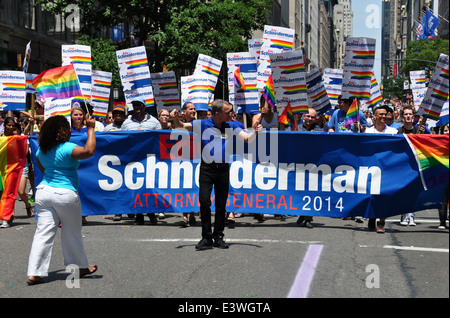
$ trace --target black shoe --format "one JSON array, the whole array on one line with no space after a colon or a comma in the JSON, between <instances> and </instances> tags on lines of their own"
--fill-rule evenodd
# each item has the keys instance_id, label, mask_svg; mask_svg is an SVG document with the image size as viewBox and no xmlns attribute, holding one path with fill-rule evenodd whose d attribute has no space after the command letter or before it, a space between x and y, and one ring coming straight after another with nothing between
<instances>
[{"instance_id":1,"label":"black shoe","mask_svg":"<svg viewBox=\"0 0 450 318\"><path fill-rule=\"evenodd\" d=\"M144 215L142 214L136 214L134 222L135 225L144 225Z\"/></svg>"},{"instance_id":2,"label":"black shoe","mask_svg":"<svg viewBox=\"0 0 450 318\"><path fill-rule=\"evenodd\" d=\"M304 226L307 228L312 229L313 227L310 221L305 221Z\"/></svg>"},{"instance_id":3,"label":"black shoe","mask_svg":"<svg viewBox=\"0 0 450 318\"><path fill-rule=\"evenodd\" d=\"M297 225L300 225L304 222L305 218L304 216L299 216L298 220L296 222Z\"/></svg>"},{"instance_id":4,"label":"black shoe","mask_svg":"<svg viewBox=\"0 0 450 318\"><path fill-rule=\"evenodd\" d=\"M201 239L197 245L195 246L196 250L203 250L212 249L213 247L213 241L210 239L203 239L205 238Z\"/></svg>"},{"instance_id":5,"label":"black shoe","mask_svg":"<svg viewBox=\"0 0 450 318\"><path fill-rule=\"evenodd\" d=\"M152 225L156 225L158 221L157 222L157 218L155 214L156 213L148 213L147 216L148 216L150 220L150 224Z\"/></svg>"},{"instance_id":6,"label":"black shoe","mask_svg":"<svg viewBox=\"0 0 450 318\"><path fill-rule=\"evenodd\" d=\"M375 231L376 229L376 219L369 219L368 223L368 227L369 231Z\"/></svg>"},{"instance_id":7,"label":"black shoe","mask_svg":"<svg viewBox=\"0 0 450 318\"><path fill-rule=\"evenodd\" d=\"M219 239L215 239L214 246L215 247L219 248L220 249L228 249L229 247L230 246L226 243L224 241L222 238L217 238Z\"/></svg>"}]
</instances>

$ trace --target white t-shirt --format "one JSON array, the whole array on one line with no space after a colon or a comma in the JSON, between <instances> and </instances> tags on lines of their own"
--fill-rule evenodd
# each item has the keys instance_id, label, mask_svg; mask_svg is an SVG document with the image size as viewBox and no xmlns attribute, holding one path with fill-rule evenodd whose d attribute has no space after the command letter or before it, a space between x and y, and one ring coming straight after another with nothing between
<instances>
[{"instance_id":1,"label":"white t-shirt","mask_svg":"<svg viewBox=\"0 0 450 318\"><path fill-rule=\"evenodd\" d=\"M385 134L397 134L398 132L398 130L392 127L390 127L386 125L383 131L381 131L381 132L376 129L375 126L374 126L367 128L366 127L365 133Z\"/></svg>"}]
</instances>

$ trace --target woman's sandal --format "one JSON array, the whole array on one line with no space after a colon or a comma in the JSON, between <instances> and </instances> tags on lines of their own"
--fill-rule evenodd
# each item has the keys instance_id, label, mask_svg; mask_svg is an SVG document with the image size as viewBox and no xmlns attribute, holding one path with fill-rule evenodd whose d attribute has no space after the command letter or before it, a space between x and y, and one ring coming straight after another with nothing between
<instances>
[{"instance_id":1,"label":"woman's sandal","mask_svg":"<svg viewBox=\"0 0 450 318\"><path fill-rule=\"evenodd\" d=\"M33 217L34 215L32 208L32 206L30 206L26 208L28 218L29 217Z\"/></svg>"},{"instance_id":2,"label":"woman's sandal","mask_svg":"<svg viewBox=\"0 0 450 318\"><path fill-rule=\"evenodd\" d=\"M80 277L84 277L84 276L92 274L96 272L98 268L99 267L95 264L96 265L89 266L88 268L80 269Z\"/></svg>"}]
</instances>

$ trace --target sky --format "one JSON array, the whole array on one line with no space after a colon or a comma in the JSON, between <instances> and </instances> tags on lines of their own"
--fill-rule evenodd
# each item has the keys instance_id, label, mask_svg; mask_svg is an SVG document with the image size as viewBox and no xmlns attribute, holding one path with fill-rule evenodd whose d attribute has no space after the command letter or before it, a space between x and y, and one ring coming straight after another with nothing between
<instances>
[{"instance_id":1,"label":"sky","mask_svg":"<svg viewBox=\"0 0 450 318\"><path fill-rule=\"evenodd\" d=\"M375 76L379 84L381 81L381 45L382 11L382 0L352 0L352 10L354 15L353 20L353 37L361 37L376 38L376 52L374 70Z\"/></svg>"}]
</instances>

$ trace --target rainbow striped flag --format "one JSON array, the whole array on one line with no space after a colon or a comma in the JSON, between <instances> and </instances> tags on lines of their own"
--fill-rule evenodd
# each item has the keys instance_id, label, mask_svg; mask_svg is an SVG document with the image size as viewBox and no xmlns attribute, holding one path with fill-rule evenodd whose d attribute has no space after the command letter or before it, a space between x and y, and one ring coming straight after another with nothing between
<instances>
[{"instance_id":1,"label":"rainbow striped flag","mask_svg":"<svg viewBox=\"0 0 450 318\"><path fill-rule=\"evenodd\" d=\"M278 122L291 127L295 128L295 120L293 112L289 101L288 104L284 110L281 116L279 117ZM292 129L293 131L298 129Z\"/></svg>"},{"instance_id":2,"label":"rainbow striped flag","mask_svg":"<svg viewBox=\"0 0 450 318\"><path fill-rule=\"evenodd\" d=\"M300 106L292 107L292 112L295 114L308 113L309 111L309 106L307 105L302 105Z\"/></svg>"},{"instance_id":3,"label":"rainbow striped flag","mask_svg":"<svg viewBox=\"0 0 450 318\"><path fill-rule=\"evenodd\" d=\"M11 136L7 137L0 137L0 191L1 195L0 206L0 220L4 220L9 221L14 212L14 208L22 172L26 162L27 144L27 136Z\"/></svg>"},{"instance_id":4,"label":"rainbow striped flag","mask_svg":"<svg viewBox=\"0 0 450 318\"><path fill-rule=\"evenodd\" d=\"M285 75L297 73L306 71L305 70L305 66L304 63L300 63L300 64L291 65L287 66L280 66L280 69L284 70L280 73L284 75Z\"/></svg>"},{"instance_id":5,"label":"rainbow striped flag","mask_svg":"<svg viewBox=\"0 0 450 318\"><path fill-rule=\"evenodd\" d=\"M264 89L263 95L268 104L273 108L274 106L275 108L276 101L275 96L275 92L272 74L271 74L268 79L266 85Z\"/></svg>"},{"instance_id":6,"label":"rainbow striped flag","mask_svg":"<svg viewBox=\"0 0 450 318\"><path fill-rule=\"evenodd\" d=\"M449 142L448 135L435 135L409 134L405 136L415 156L419 167L419 171L425 191L426 190L435 186L449 181Z\"/></svg>"},{"instance_id":7,"label":"rainbow striped flag","mask_svg":"<svg viewBox=\"0 0 450 318\"><path fill-rule=\"evenodd\" d=\"M127 68L129 70L141 67L148 66L148 62L147 58L142 58L144 59L139 59L126 62Z\"/></svg>"},{"instance_id":8,"label":"rainbow striped flag","mask_svg":"<svg viewBox=\"0 0 450 318\"><path fill-rule=\"evenodd\" d=\"M293 48L293 42L291 41L286 41L275 39L270 39L271 42L270 47L271 48L275 48L285 50L292 50Z\"/></svg>"},{"instance_id":9,"label":"rainbow striped flag","mask_svg":"<svg viewBox=\"0 0 450 318\"><path fill-rule=\"evenodd\" d=\"M201 71L209 75L214 75L212 76L218 77L220 73L220 70L217 70L211 67L207 66L204 65Z\"/></svg>"},{"instance_id":10,"label":"rainbow striped flag","mask_svg":"<svg viewBox=\"0 0 450 318\"><path fill-rule=\"evenodd\" d=\"M237 88L242 90L246 90L246 87L244 79L241 73L241 66L239 66L234 73L234 84Z\"/></svg>"},{"instance_id":11,"label":"rainbow striped flag","mask_svg":"<svg viewBox=\"0 0 450 318\"><path fill-rule=\"evenodd\" d=\"M356 50L358 51L353 51L355 60L356 59L373 59L375 56L375 51L362 51Z\"/></svg>"},{"instance_id":12,"label":"rainbow striped flag","mask_svg":"<svg viewBox=\"0 0 450 318\"><path fill-rule=\"evenodd\" d=\"M41 73L33 80L33 85L40 97L44 99L47 98L66 99L81 95L83 95L80 86L73 64L68 65L48 70Z\"/></svg>"},{"instance_id":13,"label":"rainbow striped flag","mask_svg":"<svg viewBox=\"0 0 450 318\"><path fill-rule=\"evenodd\" d=\"M359 119L359 110L358 103L357 99L354 99L353 102L349 108L346 115L345 126L348 129L350 129L352 124L356 123Z\"/></svg>"}]
</instances>

